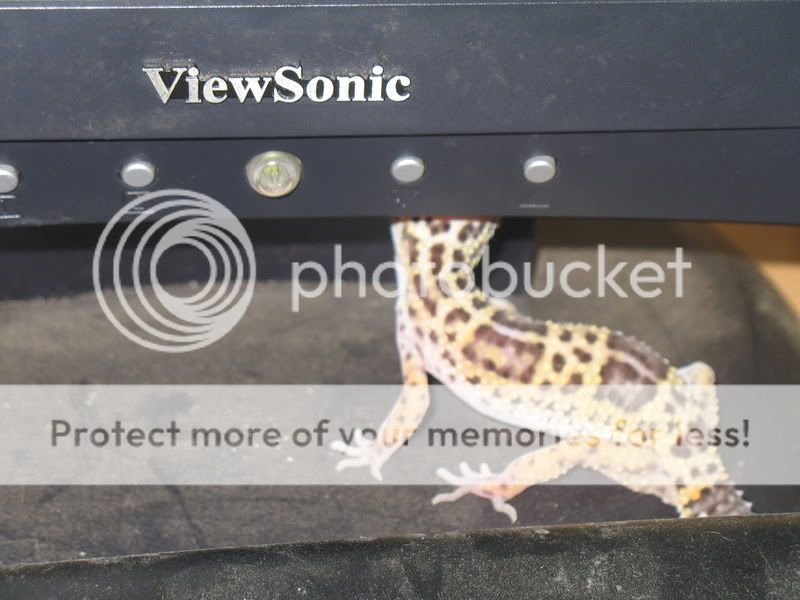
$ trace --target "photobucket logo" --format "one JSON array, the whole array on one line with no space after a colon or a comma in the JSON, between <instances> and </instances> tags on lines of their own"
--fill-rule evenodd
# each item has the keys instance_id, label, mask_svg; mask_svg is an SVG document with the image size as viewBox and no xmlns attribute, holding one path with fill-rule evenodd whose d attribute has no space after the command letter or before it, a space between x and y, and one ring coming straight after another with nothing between
<instances>
[{"instance_id":1,"label":"photobucket logo","mask_svg":"<svg viewBox=\"0 0 800 600\"><path fill-rule=\"evenodd\" d=\"M255 258L252 244L243 226L231 211L209 196L187 190L169 189L139 196L116 213L103 230L95 250L93 261L93 283L98 300L107 318L128 339L146 348L169 353L187 352L208 346L226 335L240 320L249 306L255 286ZM159 281L157 265L168 250L179 246L187 246L201 252L208 264L208 280L197 293L189 296L178 296L167 291ZM107 300L101 275L101 256L111 234L122 231L114 249L111 282L118 305L113 309ZM132 286L123 285L122 272L132 277ZM122 260L127 245L133 256ZM147 274L149 280L143 287L141 274ZM151 251L147 248L150 240L155 240Z\"/></svg>"},{"instance_id":2,"label":"photobucket logo","mask_svg":"<svg viewBox=\"0 0 800 600\"><path fill-rule=\"evenodd\" d=\"M420 262L410 265L410 269L419 274L414 292L423 298L435 293L455 298L478 289L491 298L504 299L522 291L530 297L540 299L557 292L572 299L617 297L621 298L636 297L649 299L659 297L669 288L673 289L675 298L684 298L684 272L692 268L692 263L685 260L683 247L675 247L674 260L669 260L663 265L651 260L630 263L626 261L609 262L606 245L597 245L594 264L579 260L569 261L559 269L551 260L541 265L542 281L535 287L533 265L527 261L520 268L504 261L492 261L487 247L480 257L480 279L471 266L461 262L445 263L436 268L432 262ZM342 247L338 243L334 247L333 277L331 278L323 265L313 261L292 264L292 312L299 312L301 299L314 299L325 293L332 279L336 298L342 297L344 273L354 275L360 298L366 297L367 282L380 297L396 299L408 286L399 284L389 289L383 285L382 278L386 272L394 272L396 282L409 282L409 274L404 266L389 260L377 266L369 278L365 266L355 261L342 262ZM507 284L499 288L492 284L492 273L502 273ZM462 282L454 287L450 285L456 278ZM307 275L311 273L317 276L311 281Z\"/></svg>"}]
</instances>

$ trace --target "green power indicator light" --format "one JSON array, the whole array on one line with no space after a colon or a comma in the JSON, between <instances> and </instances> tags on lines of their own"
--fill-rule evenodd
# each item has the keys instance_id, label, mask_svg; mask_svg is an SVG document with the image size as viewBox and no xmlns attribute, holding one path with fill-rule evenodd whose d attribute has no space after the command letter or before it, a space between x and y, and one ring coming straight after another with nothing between
<instances>
[{"instance_id":1,"label":"green power indicator light","mask_svg":"<svg viewBox=\"0 0 800 600\"><path fill-rule=\"evenodd\" d=\"M246 174L251 187L260 194L272 198L277 198L285 196L294 191L301 179L303 169L301 160L290 153L279 151L270 151L258 155L249 161L246 167Z\"/></svg>"}]
</instances>

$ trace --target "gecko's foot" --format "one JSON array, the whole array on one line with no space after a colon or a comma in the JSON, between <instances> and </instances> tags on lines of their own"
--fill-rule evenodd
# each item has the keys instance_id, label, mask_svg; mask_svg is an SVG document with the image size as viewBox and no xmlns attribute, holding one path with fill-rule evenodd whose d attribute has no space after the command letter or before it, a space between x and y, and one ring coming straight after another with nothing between
<instances>
[{"instance_id":1,"label":"gecko's foot","mask_svg":"<svg viewBox=\"0 0 800 600\"><path fill-rule=\"evenodd\" d=\"M355 430L350 446L343 441L338 440L331 443L331 449L348 456L337 463L335 470L340 471L349 468L368 466L373 477L380 482L384 480L380 469L391 454L385 447L372 440L366 438L360 430Z\"/></svg>"},{"instance_id":2,"label":"gecko's foot","mask_svg":"<svg viewBox=\"0 0 800 600\"><path fill-rule=\"evenodd\" d=\"M433 504L456 501L468 494L473 494L491 501L492 505L495 510L508 516L513 524L517 519L516 509L507 502L507 494L510 482L504 474L496 474L491 471L486 463L481 464L479 471L475 471L462 461L460 465L461 476L456 475L443 468L437 469L437 475L457 488L451 492L439 494L432 499Z\"/></svg>"}]
</instances>

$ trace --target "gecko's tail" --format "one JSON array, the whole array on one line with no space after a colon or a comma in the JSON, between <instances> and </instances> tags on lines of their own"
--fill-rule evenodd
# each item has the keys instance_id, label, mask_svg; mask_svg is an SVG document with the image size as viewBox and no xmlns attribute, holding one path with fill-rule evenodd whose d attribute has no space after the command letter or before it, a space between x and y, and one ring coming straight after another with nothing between
<instances>
[{"instance_id":1,"label":"gecko's tail","mask_svg":"<svg viewBox=\"0 0 800 600\"><path fill-rule=\"evenodd\" d=\"M732 516L743 516L752 514L752 502L745 501L742 491L731 485L718 485L704 488L696 499L692 499L684 505L681 511L681 516L690 518L701 517Z\"/></svg>"}]
</instances>

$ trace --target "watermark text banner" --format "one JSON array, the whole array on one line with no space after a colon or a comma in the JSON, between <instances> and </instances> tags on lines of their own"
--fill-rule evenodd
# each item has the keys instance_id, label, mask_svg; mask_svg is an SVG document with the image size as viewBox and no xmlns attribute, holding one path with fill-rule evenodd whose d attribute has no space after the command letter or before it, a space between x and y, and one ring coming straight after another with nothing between
<instances>
[{"instance_id":1,"label":"watermark text banner","mask_svg":"<svg viewBox=\"0 0 800 600\"><path fill-rule=\"evenodd\" d=\"M372 439L404 389L400 386L294 386L0 386L0 484L11 485L190 485L363 484L376 483L367 469L335 470L343 455L330 448L336 442L352 445L357 430ZM444 386L431 386L431 408L414 434L381 466L385 484L442 485L436 473L439 467L454 469L463 461L475 466L486 463L497 473L519 456L561 443L567 447L598 445L609 461L623 461L627 451L685 453L714 448L737 484L800 485L800 386L726 386L704 389L665 415L641 412L642 398L626 389L601 388L551 392L530 399L529 389L484 390L488 403L510 407L503 421L483 415ZM607 484L613 482L594 472L579 468L552 483ZM644 484L668 485L658 472L644 472ZM591 415L601 404L610 415L603 428L595 425L601 417ZM692 408L719 405L700 419ZM552 431L557 422L562 429L559 436Z\"/></svg>"}]
</instances>

